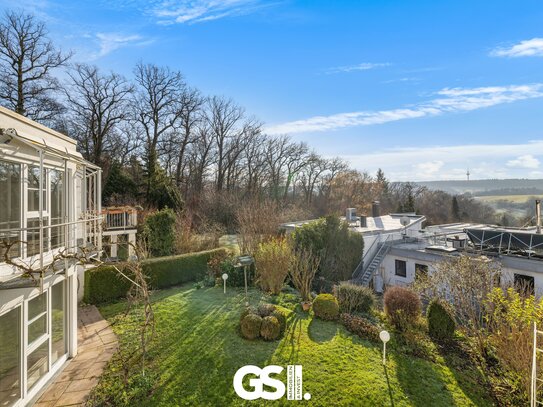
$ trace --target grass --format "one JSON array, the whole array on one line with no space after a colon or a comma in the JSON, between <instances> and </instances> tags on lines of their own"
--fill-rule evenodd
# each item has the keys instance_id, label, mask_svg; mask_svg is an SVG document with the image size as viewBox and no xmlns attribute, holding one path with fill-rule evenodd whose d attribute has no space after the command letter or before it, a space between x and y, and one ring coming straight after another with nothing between
<instances>
[{"instance_id":1,"label":"grass","mask_svg":"<svg viewBox=\"0 0 543 407\"><path fill-rule=\"evenodd\" d=\"M153 298L156 321L156 336L150 347L148 368L149 376L153 378L151 395L142 397L137 403L126 401L127 405L150 406L225 406L293 405L286 398L273 402L244 401L235 394L232 384L233 375L240 367L250 364L257 366L299 364L303 365L303 392L312 394L311 401L302 401L306 406L483 406L491 404L478 381L477 371L472 368L454 369L448 359L440 358L436 363L390 350L386 367L382 365L381 346L367 342L349 333L338 323L321 321L297 309L290 316L286 333L280 341L270 342L243 340L237 333L238 320L245 300L240 290L229 289L225 296L220 288L205 288L197 290L188 285L155 293ZM100 311L113 325L113 329L119 336L122 348L129 352L134 351L138 342L133 338L137 329L137 320L134 313L124 318L125 304L121 302L100 307ZM95 392L95 400L120 399L119 376L121 365L115 357ZM250 290L250 303L257 304L261 299L261 292Z\"/></svg>"}]
</instances>

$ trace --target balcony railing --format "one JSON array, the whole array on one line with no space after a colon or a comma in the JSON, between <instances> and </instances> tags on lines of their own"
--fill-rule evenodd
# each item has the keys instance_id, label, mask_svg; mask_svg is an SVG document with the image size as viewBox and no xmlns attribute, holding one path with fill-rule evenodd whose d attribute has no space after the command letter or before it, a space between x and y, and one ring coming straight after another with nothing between
<instances>
[{"instance_id":1,"label":"balcony railing","mask_svg":"<svg viewBox=\"0 0 543 407\"><path fill-rule=\"evenodd\" d=\"M107 208L102 211L102 215L104 219L104 230L109 231L135 229L137 228L137 210L136 208L125 206L127 207L111 207Z\"/></svg>"}]
</instances>

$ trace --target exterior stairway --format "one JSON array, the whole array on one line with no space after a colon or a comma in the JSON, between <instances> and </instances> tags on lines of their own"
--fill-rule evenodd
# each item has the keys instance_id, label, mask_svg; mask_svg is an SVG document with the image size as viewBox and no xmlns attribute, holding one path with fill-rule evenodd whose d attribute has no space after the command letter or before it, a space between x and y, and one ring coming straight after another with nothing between
<instances>
[{"instance_id":1,"label":"exterior stairway","mask_svg":"<svg viewBox=\"0 0 543 407\"><path fill-rule=\"evenodd\" d=\"M352 280L353 283L367 286L388 252L390 251L391 245L388 238L383 242L379 243L376 251L373 257L367 258L369 256L364 256L362 260L357 267L353 273Z\"/></svg>"}]
</instances>

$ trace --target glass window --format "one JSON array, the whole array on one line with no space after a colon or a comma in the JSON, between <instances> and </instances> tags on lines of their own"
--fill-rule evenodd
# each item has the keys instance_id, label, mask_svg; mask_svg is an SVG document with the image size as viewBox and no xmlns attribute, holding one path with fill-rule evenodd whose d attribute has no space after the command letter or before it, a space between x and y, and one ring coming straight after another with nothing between
<instances>
[{"instance_id":1,"label":"glass window","mask_svg":"<svg viewBox=\"0 0 543 407\"><path fill-rule=\"evenodd\" d=\"M46 293L44 293L28 301L28 338L27 343L30 344L47 333L47 298Z\"/></svg>"},{"instance_id":2,"label":"glass window","mask_svg":"<svg viewBox=\"0 0 543 407\"><path fill-rule=\"evenodd\" d=\"M27 221L27 256L31 256L36 255L40 253L39 226L39 219L34 218ZM43 235L43 252L48 251L49 244L48 239L48 231L46 227L48 226L48 218L43 218L43 223L44 227L42 235Z\"/></svg>"},{"instance_id":3,"label":"glass window","mask_svg":"<svg viewBox=\"0 0 543 407\"><path fill-rule=\"evenodd\" d=\"M52 309L52 356L51 354L52 363L54 363L67 352L65 336L65 281L63 281L53 286L51 291Z\"/></svg>"},{"instance_id":4,"label":"glass window","mask_svg":"<svg viewBox=\"0 0 543 407\"><path fill-rule=\"evenodd\" d=\"M65 209L64 177L64 173L56 170L51 170L50 173L50 193L51 207L50 212L51 226L58 225L64 223ZM64 246L64 227L62 226L51 228L51 249L62 247Z\"/></svg>"},{"instance_id":5,"label":"glass window","mask_svg":"<svg viewBox=\"0 0 543 407\"><path fill-rule=\"evenodd\" d=\"M11 406L20 398L21 390L20 367L21 337L20 314L20 307L18 307L0 316L0 406Z\"/></svg>"},{"instance_id":6,"label":"glass window","mask_svg":"<svg viewBox=\"0 0 543 407\"><path fill-rule=\"evenodd\" d=\"M49 345L48 341L43 342L38 348L28 355L27 364L27 389L30 390L36 383L36 382L48 372L48 363Z\"/></svg>"},{"instance_id":7,"label":"glass window","mask_svg":"<svg viewBox=\"0 0 543 407\"><path fill-rule=\"evenodd\" d=\"M21 241L20 229L21 227L21 169L20 165L2 161L0 163L0 239L5 240L10 243L14 243L10 251L11 258L20 256L20 244L14 242Z\"/></svg>"},{"instance_id":8,"label":"glass window","mask_svg":"<svg viewBox=\"0 0 543 407\"><path fill-rule=\"evenodd\" d=\"M395 260L395 275L398 276L402 277L406 277L406 262L402 260Z\"/></svg>"},{"instance_id":9,"label":"glass window","mask_svg":"<svg viewBox=\"0 0 543 407\"><path fill-rule=\"evenodd\" d=\"M28 185L27 189L28 197L28 211L39 211L39 206L40 168L36 166L29 166L28 171ZM43 189L42 193L43 203L43 211L47 210L46 195L47 176L47 172L48 171L44 170L43 179Z\"/></svg>"}]
</instances>

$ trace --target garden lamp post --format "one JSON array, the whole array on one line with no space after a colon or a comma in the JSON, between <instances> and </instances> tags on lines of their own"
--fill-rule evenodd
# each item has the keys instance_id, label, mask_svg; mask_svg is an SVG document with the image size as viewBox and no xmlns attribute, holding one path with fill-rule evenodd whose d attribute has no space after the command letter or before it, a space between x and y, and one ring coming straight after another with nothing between
<instances>
[{"instance_id":1,"label":"garden lamp post","mask_svg":"<svg viewBox=\"0 0 543 407\"><path fill-rule=\"evenodd\" d=\"M386 345L387 343L390 339L390 335L388 331L384 330L380 332L379 336L381 340L383 343L383 365L387 364L386 363Z\"/></svg>"},{"instance_id":2,"label":"garden lamp post","mask_svg":"<svg viewBox=\"0 0 543 407\"><path fill-rule=\"evenodd\" d=\"M251 266L254 262L254 260L252 256L247 255L243 255L238 257L238 259L237 263L235 267L243 267L244 272L245 294L245 298L246 300L245 305L247 306L249 305L248 298L248 292L247 271L247 267Z\"/></svg>"},{"instance_id":3,"label":"garden lamp post","mask_svg":"<svg viewBox=\"0 0 543 407\"><path fill-rule=\"evenodd\" d=\"M224 283L224 294L226 294L226 280L228 279L228 275L229 274L226 273L222 274L222 278Z\"/></svg>"}]
</instances>

